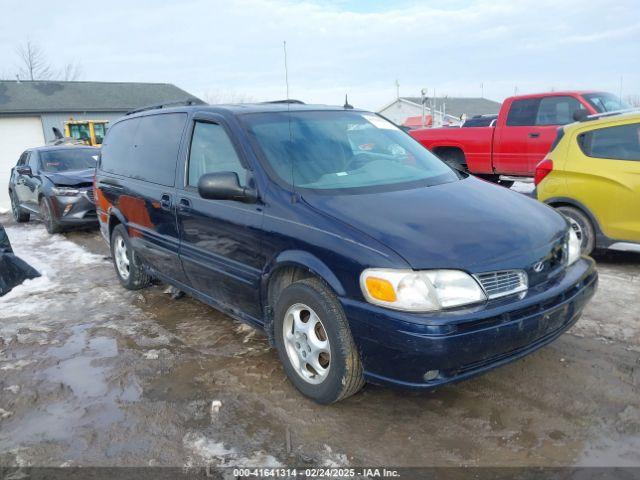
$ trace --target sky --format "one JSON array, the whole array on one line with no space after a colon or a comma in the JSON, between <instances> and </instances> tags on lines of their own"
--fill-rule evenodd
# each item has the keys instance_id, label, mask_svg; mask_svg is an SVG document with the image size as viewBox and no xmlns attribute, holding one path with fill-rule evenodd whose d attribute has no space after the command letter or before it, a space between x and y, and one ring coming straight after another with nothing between
<instances>
[{"instance_id":1,"label":"sky","mask_svg":"<svg viewBox=\"0 0 640 480\"><path fill-rule=\"evenodd\" d=\"M311 103L342 104L347 93L351 105L376 110L396 99L396 80L402 96L418 96L423 88L436 95L484 97L500 101L513 94L569 89L599 89L625 95L640 95L640 8L637 0L386 0L191 0L169 1L152 0L93 2L65 2L0 0L0 76L13 79L18 68L17 48L28 40L41 46L55 67L74 61L81 66L81 80L112 81L170 82L200 97L221 101L282 99L286 97L283 44L286 39L290 96Z\"/></svg>"}]
</instances>

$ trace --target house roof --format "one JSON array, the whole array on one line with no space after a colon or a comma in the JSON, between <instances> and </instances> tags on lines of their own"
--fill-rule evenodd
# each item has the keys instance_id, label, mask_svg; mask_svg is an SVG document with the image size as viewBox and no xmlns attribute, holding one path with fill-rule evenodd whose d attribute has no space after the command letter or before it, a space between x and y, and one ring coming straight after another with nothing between
<instances>
[{"instance_id":1,"label":"house roof","mask_svg":"<svg viewBox=\"0 0 640 480\"><path fill-rule=\"evenodd\" d=\"M436 111L442 111L444 102L446 114L459 118L463 113L469 117L477 115L492 114L497 114L502 104L488 99L476 97L440 97L436 99ZM421 97L401 97L402 100L421 106ZM427 107L431 106L430 99L428 99Z\"/></svg>"},{"instance_id":2,"label":"house roof","mask_svg":"<svg viewBox=\"0 0 640 480\"><path fill-rule=\"evenodd\" d=\"M203 103L200 99L171 84L157 83L92 82L88 81L24 81L0 81L0 113L31 113L99 111L104 112L124 112L144 106L188 100Z\"/></svg>"}]
</instances>

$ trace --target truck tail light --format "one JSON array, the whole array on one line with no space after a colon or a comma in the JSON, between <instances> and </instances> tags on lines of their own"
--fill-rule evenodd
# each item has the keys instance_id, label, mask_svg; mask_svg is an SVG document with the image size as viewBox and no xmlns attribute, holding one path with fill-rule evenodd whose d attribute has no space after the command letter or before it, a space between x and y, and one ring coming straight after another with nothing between
<instances>
[{"instance_id":1,"label":"truck tail light","mask_svg":"<svg viewBox=\"0 0 640 480\"><path fill-rule=\"evenodd\" d=\"M537 187L540 183L553 169L553 161L550 159L545 159L536 166L534 179L534 183Z\"/></svg>"}]
</instances>

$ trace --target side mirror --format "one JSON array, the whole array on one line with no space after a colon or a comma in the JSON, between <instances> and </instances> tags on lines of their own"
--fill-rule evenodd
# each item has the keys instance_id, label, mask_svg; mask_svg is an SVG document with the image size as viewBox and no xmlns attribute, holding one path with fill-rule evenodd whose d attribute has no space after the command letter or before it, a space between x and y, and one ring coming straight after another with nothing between
<instances>
[{"instance_id":1,"label":"side mirror","mask_svg":"<svg viewBox=\"0 0 640 480\"><path fill-rule=\"evenodd\" d=\"M219 172L206 174L201 177L198 182L198 191L200 196L205 199L226 200L234 200L249 203L255 202L257 198L255 191L247 187L241 187L238 176L236 172Z\"/></svg>"},{"instance_id":2,"label":"side mirror","mask_svg":"<svg viewBox=\"0 0 640 480\"><path fill-rule=\"evenodd\" d=\"M579 122L583 120L591 114L588 111L583 109L578 109L580 110L576 110L573 114L573 119L577 122Z\"/></svg>"},{"instance_id":3,"label":"side mirror","mask_svg":"<svg viewBox=\"0 0 640 480\"><path fill-rule=\"evenodd\" d=\"M18 166L17 168L16 166L16 171L18 174L27 176L31 177L32 175L32 171L30 166Z\"/></svg>"}]
</instances>

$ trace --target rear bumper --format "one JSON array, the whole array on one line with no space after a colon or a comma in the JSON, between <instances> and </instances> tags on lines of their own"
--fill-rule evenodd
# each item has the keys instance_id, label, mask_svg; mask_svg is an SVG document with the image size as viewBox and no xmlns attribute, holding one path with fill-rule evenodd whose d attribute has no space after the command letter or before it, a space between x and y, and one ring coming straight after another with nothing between
<instances>
[{"instance_id":1,"label":"rear bumper","mask_svg":"<svg viewBox=\"0 0 640 480\"><path fill-rule=\"evenodd\" d=\"M580 316L584 307L596 291L598 278L593 259L582 258L553 281L531 288L523 298L507 298L491 302L481 307L430 315L420 315L397 312L346 299L342 301L363 360L367 380L374 383L417 389L428 389L474 376L522 357L551 342L573 325ZM424 378L424 373L431 370L438 370L437 376L427 382Z\"/></svg>"}]
</instances>

